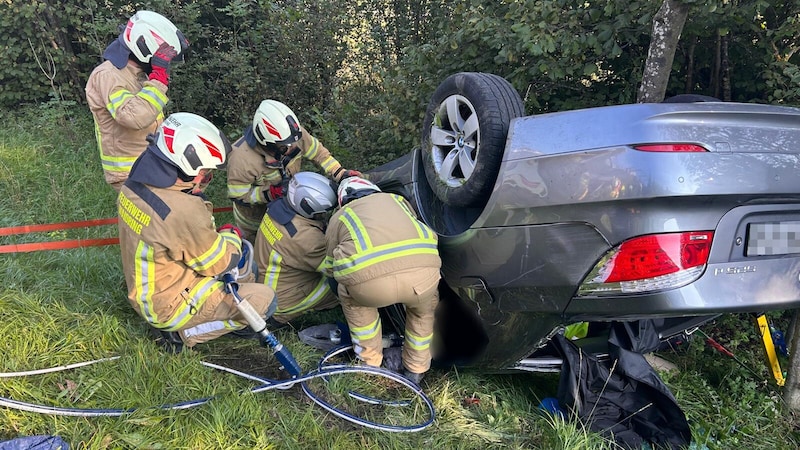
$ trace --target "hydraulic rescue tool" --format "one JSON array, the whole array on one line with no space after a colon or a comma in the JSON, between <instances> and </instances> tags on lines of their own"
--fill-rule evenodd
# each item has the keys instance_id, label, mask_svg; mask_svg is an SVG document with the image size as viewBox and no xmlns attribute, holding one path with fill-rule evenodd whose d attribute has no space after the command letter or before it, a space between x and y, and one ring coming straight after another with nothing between
<instances>
[{"instance_id":1,"label":"hydraulic rescue tool","mask_svg":"<svg viewBox=\"0 0 800 450\"><path fill-rule=\"evenodd\" d=\"M261 317L257 311L244 299L238 294L238 284L235 280L234 275L230 273L225 273L222 278L226 291L232 294L235 300L236 306L251 328L262 337L261 344L271 348L275 357L283 366L286 371L294 378L298 377L302 374L302 370L289 350L282 345L275 336L267 328L265 318Z\"/></svg>"}]
</instances>

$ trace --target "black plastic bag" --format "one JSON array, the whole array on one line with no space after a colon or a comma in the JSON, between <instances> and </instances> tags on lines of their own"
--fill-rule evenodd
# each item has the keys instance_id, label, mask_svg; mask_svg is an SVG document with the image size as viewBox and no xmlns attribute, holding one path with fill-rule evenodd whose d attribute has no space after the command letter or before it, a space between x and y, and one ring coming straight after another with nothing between
<instances>
[{"instance_id":1,"label":"black plastic bag","mask_svg":"<svg viewBox=\"0 0 800 450\"><path fill-rule=\"evenodd\" d=\"M563 358L558 394L558 399L562 407L593 431L600 434L623 448L640 449L646 443L657 448L679 449L688 446L691 441L691 432L685 416L672 394L643 356L657 347L659 343L657 334L649 321L613 324L609 340L609 359L604 361L582 351L572 342L560 335L556 335L553 342Z\"/></svg>"}]
</instances>

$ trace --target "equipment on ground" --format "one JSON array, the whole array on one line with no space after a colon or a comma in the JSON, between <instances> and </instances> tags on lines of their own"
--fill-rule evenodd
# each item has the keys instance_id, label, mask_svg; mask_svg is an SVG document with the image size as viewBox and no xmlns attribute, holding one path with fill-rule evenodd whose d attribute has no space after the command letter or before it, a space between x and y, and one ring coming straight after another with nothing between
<instances>
[{"instance_id":1,"label":"equipment on ground","mask_svg":"<svg viewBox=\"0 0 800 450\"><path fill-rule=\"evenodd\" d=\"M289 350L281 344L275 336L268 330L265 319L244 299L238 294L238 284L232 274L226 273L222 278L227 292L231 293L240 312L245 318L252 330L261 335L262 339L261 341L262 345L270 347L273 351L274 356L283 366L286 371L294 378L302 375L302 370Z\"/></svg>"}]
</instances>

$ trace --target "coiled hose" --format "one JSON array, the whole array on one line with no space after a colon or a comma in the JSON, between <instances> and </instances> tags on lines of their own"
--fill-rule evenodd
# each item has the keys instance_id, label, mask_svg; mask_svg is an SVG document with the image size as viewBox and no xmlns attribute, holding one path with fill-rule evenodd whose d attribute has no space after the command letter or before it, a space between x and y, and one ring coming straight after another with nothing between
<instances>
[{"instance_id":1,"label":"coiled hose","mask_svg":"<svg viewBox=\"0 0 800 450\"><path fill-rule=\"evenodd\" d=\"M385 369L368 366L361 366L341 364L328 364L327 360L338 354L349 350L350 346L341 346L331 350L323 356L317 368L292 379L282 380L274 380L249 374L208 362L201 362L204 366L225 372L260 383L257 387L250 388L249 392L258 393L275 389L288 389L299 382L304 393L315 403L338 417L358 425L377 430L392 432L415 432L423 430L432 424L435 418L435 411L432 401L418 386L401 375ZM364 373L390 379L406 387L422 400L429 412L428 418L419 424L408 426L400 426L384 424L358 417L335 407L318 396L310 389L306 382L313 379L322 378L327 381L328 377L346 373ZM144 408L116 409L101 409L61 407L24 402L5 397L0 397L0 406L30 412L53 415L83 417L120 416L127 415ZM118 359L120 355L78 363L50 368L22 372L0 373L0 378L22 377L62 371ZM161 405L155 408L163 410L177 410L194 408L208 403L215 398L214 396ZM356 392L349 392L352 398L369 403L390 406L407 406L411 401L389 401L372 398Z\"/></svg>"}]
</instances>

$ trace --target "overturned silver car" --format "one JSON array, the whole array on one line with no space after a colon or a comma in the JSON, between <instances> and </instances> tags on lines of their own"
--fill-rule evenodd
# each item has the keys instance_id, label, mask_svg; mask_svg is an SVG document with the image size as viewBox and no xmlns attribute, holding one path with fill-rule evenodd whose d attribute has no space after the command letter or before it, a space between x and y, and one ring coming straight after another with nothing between
<instances>
[{"instance_id":1,"label":"overturned silver car","mask_svg":"<svg viewBox=\"0 0 800 450\"><path fill-rule=\"evenodd\" d=\"M369 171L369 177L385 189L403 194L413 202L424 221L439 233L443 275L440 310L437 314L437 363L490 370L557 370L560 361L547 349L550 338L572 323L589 322L589 334L575 342L586 346L603 339L608 322L653 319L661 338L665 339L723 313L792 309L800 306L800 109L758 104L726 103L703 97L678 98L663 103L632 104L526 116L518 93L504 78L484 73L457 73L443 81L432 97L424 119L422 145L401 159ZM389 322L400 330L401 315L387 311Z\"/></svg>"}]
</instances>

